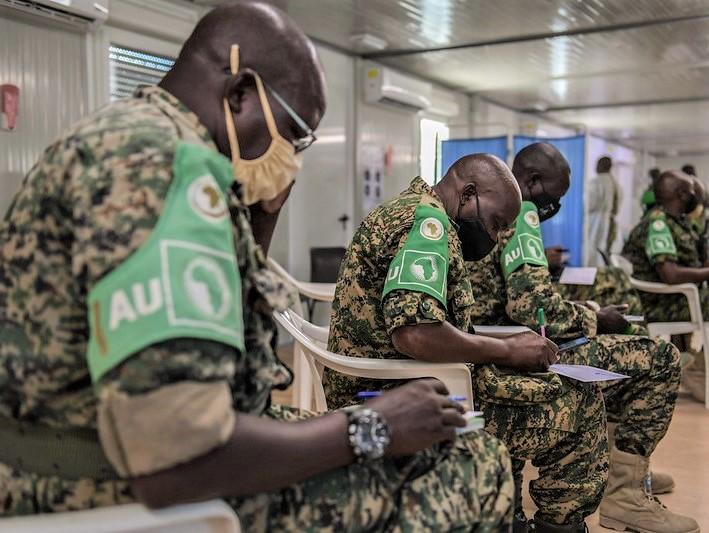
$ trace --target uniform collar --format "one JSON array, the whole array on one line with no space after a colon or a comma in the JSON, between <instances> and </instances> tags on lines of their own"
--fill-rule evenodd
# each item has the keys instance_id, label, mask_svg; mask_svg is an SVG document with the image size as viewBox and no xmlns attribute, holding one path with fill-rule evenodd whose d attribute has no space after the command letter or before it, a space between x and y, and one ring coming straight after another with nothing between
<instances>
[{"instance_id":1,"label":"uniform collar","mask_svg":"<svg viewBox=\"0 0 709 533\"><path fill-rule=\"evenodd\" d=\"M195 132L200 138L212 148L216 150L216 146L206 128L195 114L172 94L158 86L144 86L135 90L132 97L144 99L158 107L164 113L180 125Z\"/></svg>"},{"instance_id":2,"label":"uniform collar","mask_svg":"<svg viewBox=\"0 0 709 533\"><path fill-rule=\"evenodd\" d=\"M411 182L407 191L408 192L416 194L426 194L432 197L439 202L442 206L444 205L442 200L432 187L426 183L423 179L419 177L415 177Z\"/></svg>"}]
</instances>

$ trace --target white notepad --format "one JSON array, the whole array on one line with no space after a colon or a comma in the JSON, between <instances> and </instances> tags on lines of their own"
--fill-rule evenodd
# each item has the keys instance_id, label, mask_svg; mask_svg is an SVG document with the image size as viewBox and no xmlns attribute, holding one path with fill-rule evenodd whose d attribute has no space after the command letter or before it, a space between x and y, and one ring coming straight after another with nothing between
<instances>
[{"instance_id":1,"label":"white notepad","mask_svg":"<svg viewBox=\"0 0 709 533\"><path fill-rule=\"evenodd\" d=\"M630 378L630 376L625 375L586 365L558 364L554 364L549 367L549 370L563 376L583 382L594 382L611 381Z\"/></svg>"},{"instance_id":2,"label":"white notepad","mask_svg":"<svg viewBox=\"0 0 709 533\"><path fill-rule=\"evenodd\" d=\"M573 285L592 285L594 284L597 271L597 268L593 267L565 267L559 280L559 283Z\"/></svg>"}]
</instances>

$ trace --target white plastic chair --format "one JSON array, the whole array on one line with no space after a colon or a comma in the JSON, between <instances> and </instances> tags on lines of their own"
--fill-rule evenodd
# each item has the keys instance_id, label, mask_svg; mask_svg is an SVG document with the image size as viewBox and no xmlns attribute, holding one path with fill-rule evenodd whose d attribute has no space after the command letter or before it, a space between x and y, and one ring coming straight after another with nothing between
<instances>
[{"instance_id":1,"label":"white plastic chair","mask_svg":"<svg viewBox=\"0 0 709 533\"><path fill-rule=\"evenodd\" d=\"M302 347L296 343L294 350L294 364L295 380L294 387L296 407L307 409L311 409L313 404L313 393L314 387L313 378L314 374L310 364L305 358L302 351ZM335 283L322 283L304 282L296 279L277 262L269 256L267 263L269 268L287 283L294 287L299 294L319 301L331 303L334 299ZM304 316L304 309L299 298L293 307L300 317ZM327 337L324 342L327 343Z\"/></svg>"},{"instance_id":2,"label":"white plastic chair","mask_svg":"<svg viewBox=\"0 0 709 533\"><path fill-rule=\"evenodd\" d=\"M528 327L519 325L520 326L499 326L475 325L473 327L476 334L483 336L497 338L502 338L513 335L531 331Z\"/></svg>"},{"instance_id":3,"label":"white plastic chair","mask_svg":"<svg viewBox=\"0 0 709 533\"><path fill-rule=\"evenodd\" d=\"M68 512L0 519L0 530L4 533L227 533L241 533L238 519L232 508L219 499L207 502L174 506L160 510L151 510L140 504L128 504L81 511Z\"/></svg>"},{"instance_id":4,"label":"white plastic chair","mask_svg":"<svg viewBox=\"0 0 709 533\"><path fill-rule=\"evenodd\" d=\"M462 363L430 363L407 359L373 359L344 356L330 352L325 348L329 328L313 325L292 310L283 312L275 312L274 317L288 332L294 339L312 365L312 370L320 379L314 380L315 402L315 410L323 412L327 410L327 404L321 379L325 367L344 374L358 377L388 380L432 377L440 380L446 385L452 395L461 396L467 398L462 403L469 409L473 409L472 380L468 366Z\"/></svg>"},{"instance_id":5,"label":"white plastic chair","mask_svg":"<svg viewBox=\"0 0 709 533\"><path fill-rule=\"evenodd\" d=\"M707 331L709 324L704 322L699 291L697 285L690 283L685 283L672 285L645 281L632 277L632 264L623 257L613 253L611 257L611 263L615 266L622 268L628 273L632 287L639 291L657 294L681 294L687 299L690 315L690 321L684 322L648 322L648 329L650 336L668 338L672 335L693 334L700 339L704 355L706 368L709 368L709 346L707 342L709 335ZM705 408L709 410L709 380L705 379ZM630 264L630 271L626 270Z\"/></svg>"}]
</instances>

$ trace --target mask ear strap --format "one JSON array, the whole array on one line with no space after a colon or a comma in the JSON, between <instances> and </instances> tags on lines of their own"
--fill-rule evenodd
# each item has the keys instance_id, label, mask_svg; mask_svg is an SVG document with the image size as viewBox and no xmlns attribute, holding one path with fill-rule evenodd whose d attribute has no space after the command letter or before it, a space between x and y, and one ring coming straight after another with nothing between
<instances>
[{"instance_id":1,"label":"mask ear strap","mask_svg":"<svg viewBox=\"0 0 709 533\"><path fill-rule=\"evenodd\" d=\"M227 98L223 98L223 103L227 133L231 152L232 160L236 159L240 159L240 151L232 113ZM233 44L230 50L230 67L232 75L234 75L238 72L239 58L239 45Z\"/></svg>"},{"instance_id":2,"label":"mask ear strap","mask_svg":"<svg viewBox=\"0 0 709 533\"><path fill-rule=\"evenodd\" d=\"M257 88L263 112L271 138L273 139L280 137L267 96L263 82L258 74L254 73L255 81L256 79Z\"/></svg>"},{"instance_id":3,"label":"mask ear strap","mask_svg":"<svg viewBox=\"0 0 709 533\"><path fill-rule=\"evenodd\" d=\"M266 93L264 85L258 73L254 72L254 77L257 85L257 89L260 101L269 132L272 139L280 136L272 112ZM239 45L233 43L230 53L230 67L232 75L236 75L238 71L240 59L239 54Z\"/></svg>"}]
</instances>

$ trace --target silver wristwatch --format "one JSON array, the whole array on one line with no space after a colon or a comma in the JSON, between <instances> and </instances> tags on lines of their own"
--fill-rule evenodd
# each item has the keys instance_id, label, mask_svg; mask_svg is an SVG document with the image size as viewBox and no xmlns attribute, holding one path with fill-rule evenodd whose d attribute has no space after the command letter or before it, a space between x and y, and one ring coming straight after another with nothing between
<instances>
[{"instance_id":1,"label":"silver wristwatch","mask_svg":"<svg viewBox=\"0 0 709 533\"><path fill-rule=\"evenodd\" d=\"M348 412L348 440L356 459L357 463L362 463L381 458L384 454L391 440L389 427L384 419L374 410L364 407L358 407Z\"/></svg>"}]
</instances>

